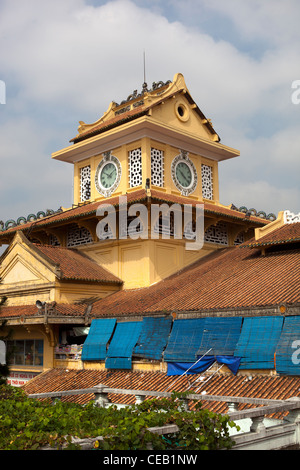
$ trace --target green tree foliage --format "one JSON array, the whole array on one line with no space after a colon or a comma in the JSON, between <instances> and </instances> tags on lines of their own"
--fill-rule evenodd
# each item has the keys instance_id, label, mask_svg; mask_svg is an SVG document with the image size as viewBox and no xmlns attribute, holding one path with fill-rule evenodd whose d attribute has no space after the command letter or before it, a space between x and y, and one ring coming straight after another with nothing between
<instances>
[{"instance_id":1,"label":"green tree foliage","mask_svg":"<svg viewBox=\"0 0 300 470\"><path fill-rule=\"evenodd\" d=\"M172 399L161 399L145 400L142 404L118 409L115 405L105 409L98 407L92 402L85 406L72 403L58 401L55 405L46 402L28 398L22 390L13 387L1 385L0 390L0 450L38 449L42 446L49 445L55 448L64 448L69 449L78 448L71 443L72 437L83 438L95 438L99 436L104 438L95 441L95 450L143 450L148 448L148 442L156 450L176 449L181 450L202 450L223 449L230 448L233 443L229 435L229 427L235 426L227 416L216 414L201 408L201 403L197 403L194 412L182 411L182 395L172 394ZM162 436L156 435L148 431L149 427L161 426L172 423L179 427L178 433Z\"/></svg>"}]
</instances>

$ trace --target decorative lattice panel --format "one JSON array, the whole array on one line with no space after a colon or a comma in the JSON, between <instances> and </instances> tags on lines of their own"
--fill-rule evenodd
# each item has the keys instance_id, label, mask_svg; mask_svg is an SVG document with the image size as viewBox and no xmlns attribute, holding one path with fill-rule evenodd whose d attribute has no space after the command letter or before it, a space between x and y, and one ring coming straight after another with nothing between
<instances>
[{"instance_id":1,"label":"decorative lattice panel","mask_svg":"<svg viewBox=\"0 0 300 470\"><path fill-rule=\"evenodd\" d=\"M60 243L56 236L52 234L50 234L49 239L49 245L54 246L60 246Z\"/></svg>"},{"instance_id":2,"label":"decorative lattice panel","mask_svg":"<svg viewBox=\"0 0 300 470\"><path fill-rule=\"evenodd\" d=\"M244 232L240 232L242 233L239 233L236 237L234 241L234 245L239 245L243 243L244 241Z\"/></svg>"},{"instance_id":3,"label":"decorative lattice panel","mask_svg":"<svg viewBox=\"0 0 300 470\"><path fill-rule=\"evenodd\" d=\"M205 232L204 239L207 243L208 242L224 245L228 245L228 233L227 224L223 222L219 222L214 226L210 226Z\"/></svg>"},{"instance_id":4,"label":"decorative lattice panel","mask_svg":"<svg viewBox=\"0 0 300 470\"><path fill-rule=\"evenodd\" d=\"M112 230L110 226L107 223L100 231L98 228L97 233L99 240L114 239L114 235Z\"/></svg>"},{"instance_id":5,"label":"decorative lattice panel","mask_svg":"<svg viewBox=\"0 0 300 470\"><path fill-rule=\"evenodd\" d=\"M164 183L164 155L163 151L157 149L151 148L151 183L156 186L163 187Z\"/></svg>"},{"instance_id":6,"label":"decorative lattice panel","mask_svg":"<svg viewBox=\"0 0 300 470\"><path fill-rule=\"evenodd\" d=\"M155 223L153 229L154 233L163 234L167 235L174 236L174 213L170 212L169 217L163 217L160 213L159 217Z\"/></svg>"},{"instance_id":7,"label":"decorative lattice panel","mask_svg":"<svg viewBox=\"0 0 300 470\"><path fill-rule=\"evenodd\" d=\"M138 233L142 233L144 229L143 228L142 219L141 221L140 217L138 222L138 217L132 216L128 216L127 219L121 221L121 223L119 229L120 236L123 238L127 238L128 235L129 237L133 234L134 235ZM131 227L130 224L134 221L136 222ZM127 221L127 226L126 224Z\"/></svg>"},{"instance_id":8,"label":"decorative lattice panel","mask_svg":"<svg viewBox=\"0 0 300 470\"><path fill-rule=\"evenodd\" d=\"M129 181L130 187L134 187L138 186L142 184L142 157L141 148L138 148L133 150L129 152Z\"/></svg>"},{"instance_id":9,"label":"decorative lattice panel","mask_svg":"<svg viewBox=\"0 0 300 470\"><path fill-rule=\"evenodd\" d=\"M186 225L184 229L184 237L189 240L194 240L196 237L196 224L194 220L193 220Z\"/></svg>"},{"instance_id":10,"label":"decorative lattice panel","mask_svg":"<svg viewBox=\"0 0 300 470\"><path fill-rule=\"evenodd\" d=\"M67 247L72 247L85 244L92 243L93 241L92 235L90 233L87 229L83 227L79 227L75 224L71 225L67 233Z\"/></svg>"},{"instance_id":11,"label":"decorative lattice panel","mask_svg":"<svg viewBox=\"0 0 300 470\"><path fill-rule=\"evenodd\" d=\"M91 168L89 164L88 166L82 167L80 170L80 201L83 202L90 199L91 195Z\"/></svg>"},{"instance_id":12,"label":"decorative lattice panel","mask_svg":"<svg viewBox=\"0 0 300 470\"><path fill-rule=\"evenodd\" d=\"M204 199L207 199L212 200L213 198L213 170L211 166L206 165L202 164L201 166L202 182L202 195Z\"/></svg>"}]
</instances>

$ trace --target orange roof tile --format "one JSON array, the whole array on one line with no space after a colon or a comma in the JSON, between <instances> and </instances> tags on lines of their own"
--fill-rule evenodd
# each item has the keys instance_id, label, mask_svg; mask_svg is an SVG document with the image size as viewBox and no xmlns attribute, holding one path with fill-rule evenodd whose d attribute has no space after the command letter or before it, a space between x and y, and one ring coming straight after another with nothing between
<instances>
[{"instance_id":1,"label":"orange roof tile","mask_svg":"<svg viewBox=\"0 0 300 470\"><path fill-rule=\"evenodd\" d=\"M254 247L276 245L283 244L300 242L300 222L295 223L287 224L282 226L268 234L262 237L256 241L254 239L248 242L247 246Z\"/></svg>"},{"instance_id":2,"label":"orange roof tile","mask_svg":"<svg viewBox=\"0 0 300 470\"><path fill-rule=\"evenodd\" d=\"M62 212L58 213L30 222L16 226L0 232L0 238L8 235L9 234L13 234L18 231L24 231L32 228L33 232L53 224L68 223L74 222L78 219L92 215L95 216L98 208L101 204L110 204L116 206L119 204L119 196L113 196L113 197L94 202L86 203L76 207L65 210ZM127 201L129 204L135 202L144 200L147 198L146 191L141 189L127 194Z\"/></svg>"},{"instance_id":3,"label":"orange roof tile","mask_svg":"<svg viewBox=\"0 0 300 470\"><path fill-rule=\"evenodd\" d=\"M218 373L212 376L207 375L207 380L199 382L198 378L206 373L178 377L170 376L162 372L151 372L111 370L98 370L88 369L84 370L64 369L52 369L39 375L25 384L23 388L27 394L44 393L48 392L89 388L102 384L112 388L152 391L170 391L197 393L205 391L207 395L228 396L284 400L296 396L300 397L300 377L261 376L257 375L252 378L242 375L237 376ZM205 401L205 395L202 401L204 407L219 413L224 413L228 411L226 402L219 402ZM135 402L135 396L117 394L109 394L110 400L114 403L130 404ZM94 399L94 394L84 394L60 398L64 401L69 401L84 404ZM238 409L248 408L252 405L239 404Z\"/></svg>"},{"instance_id":4,"label":"orange roof tile","mask_svg":"<svg viewBox=\"0 0 300 470\"><path fill-rule=\"evenodd\" d=\"M113 118L109 120L96 125L73 138L69 141L75 143L79 142L88 138L106 131L114 127L116 127L124 123L135 119L148 113L149 107L139 106L131 110L117 115Z\"/></svg>"},{"instance_id":5,"label":"orange roof tile","mask_svg":"<svg viewBox=\"0 0 300 470\"><path fill-rule=\"evenodd\" d=\"M61 272L60 279L73 280L78 280L91 281L105 283L113 283L122 284L123 281L98 264L83 253L75 249L41 245L34 244L34 246L49 259L55 263Z\"/></svg>"},{"instance_id":6,"label":"orange roof tile","mask_svg":"<svg viewBox=\"0 0 300 470\"><path fill-rule=\"evenodd\" d=\"M4 319L5 318L14 318L25 317L23 318L39 315L39 312L35 303L30 305L12 306L2 306L0 309L0 318ZM86 309L86 305L80 304L56 304L55 309L56 315L65 316L83 316Z\"/></svg>"},{"instance_id":7,"label":"orange roof tile","mask_svg":"<svg viewBox=\"0 0 300 470\"><path fill-rule=\"evenodd\" d=\"M190 104L194 105L194 110L204 122L205 119L205 124L211 133L217 136L218 142L221 139L214 129L210 121L206 118L193 99L187 89L183 88L178 88L175 92L174 90L167 96L163 95L159 100L149 105L140 104L141 100L143 100L143 95L137 97L137 101L133 99L128 100L121 103L122 107L121 109L126 109L126 106L133 104L134 108L115 115L112 119L96 124L80 134L77 135L69 141L75 143L93 136L112 128L120 125L131 120L136 119L141 116L148 114L149 110L169 99L171 99L175 96L180 94L183 92ZM157 93L158 89L154 92ZM120 108L117 110L120 112Z\"/></svg>"},{"instance_id":8,"label":"orange roof tile","mask_svg":"<svg viewBox=\"0 0 300 470\"><path fill-rule=\"evenodd\" d=\"M67 223L76 222L76 220L90 216L95 216L99 206L103 204L110 204L116 207L119 205L119 196L113 196L102 200L88 203L81 205L37 220L16 226L0 232L0 239L6 237L11 234L14 234L18 231L25 231L31 229L33 233L50 225L59 225L62 223ZM156 190L151 190L151 195L149 200L145 189L139 189L126 194L128 204L147 201L156 201L165 202L171 204L175 203L183 205L190 204L194 206L201 203L192 199L188 199L184 197L168 194L162 191ZM227 217L232 220L237 220L242 221L247 220L247 224L257 225L261 226L271 222L256 216L251 216L246 219L245 214L237 210L233 210L226 207L204 202L204 211L206 215L217 215Z\"/></svg>"},{"instance_id":9,"label":"orange roof tile","mask_svg":"<svg viewBox=\"0 0 300 470\"><path fill-rule=\"evenodd\" d=\"M226 248L216 251L166 279L150 287L132 290L119 291L93 304L92 316L98 317L109 316L118 316L134 314L147 314L163 312L179 312L208 311L234 309L244 309L252 307L277 306L283 303L290 304L300 304L300 250L295 250L272 252L262 256L260 250L254 250L246 247L242 249L241 246Z\"/></svg>"}]
</instances>

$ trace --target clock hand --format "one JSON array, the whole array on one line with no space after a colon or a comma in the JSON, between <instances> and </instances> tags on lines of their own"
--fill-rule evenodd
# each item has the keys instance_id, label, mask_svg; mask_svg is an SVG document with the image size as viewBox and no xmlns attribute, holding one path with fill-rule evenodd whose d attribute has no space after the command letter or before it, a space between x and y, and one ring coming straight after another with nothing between
<instances>
[{"instance_id":1,"label":"clock hand","mask_svg":"<svg viewBox=\"0 0 300 470\"><path fill-rule=\"evenodd\" d=\"M189 182L183 172L179 169L179 171L187 183L189 183Z\"/></svg>"}]
</instances>

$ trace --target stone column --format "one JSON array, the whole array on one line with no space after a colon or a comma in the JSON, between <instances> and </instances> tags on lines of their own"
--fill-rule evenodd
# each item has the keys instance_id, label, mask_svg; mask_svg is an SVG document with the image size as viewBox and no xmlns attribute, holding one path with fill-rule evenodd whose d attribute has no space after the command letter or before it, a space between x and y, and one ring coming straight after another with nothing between
<instances>
[{"instance_id":1,"label":"stone column","mask_svg":"<svg viewBox=\"0 0 300 470\"><path fill-rule=\"evenodd\" d=\"M98 390L95 393L95 398L94 403L95 401L96 406L102 407L106 407L109 403L111 403L106 392L104 392L105 386L105 385L100 384L100 385L93 387Z\"/></svg>"}]
</instances>

